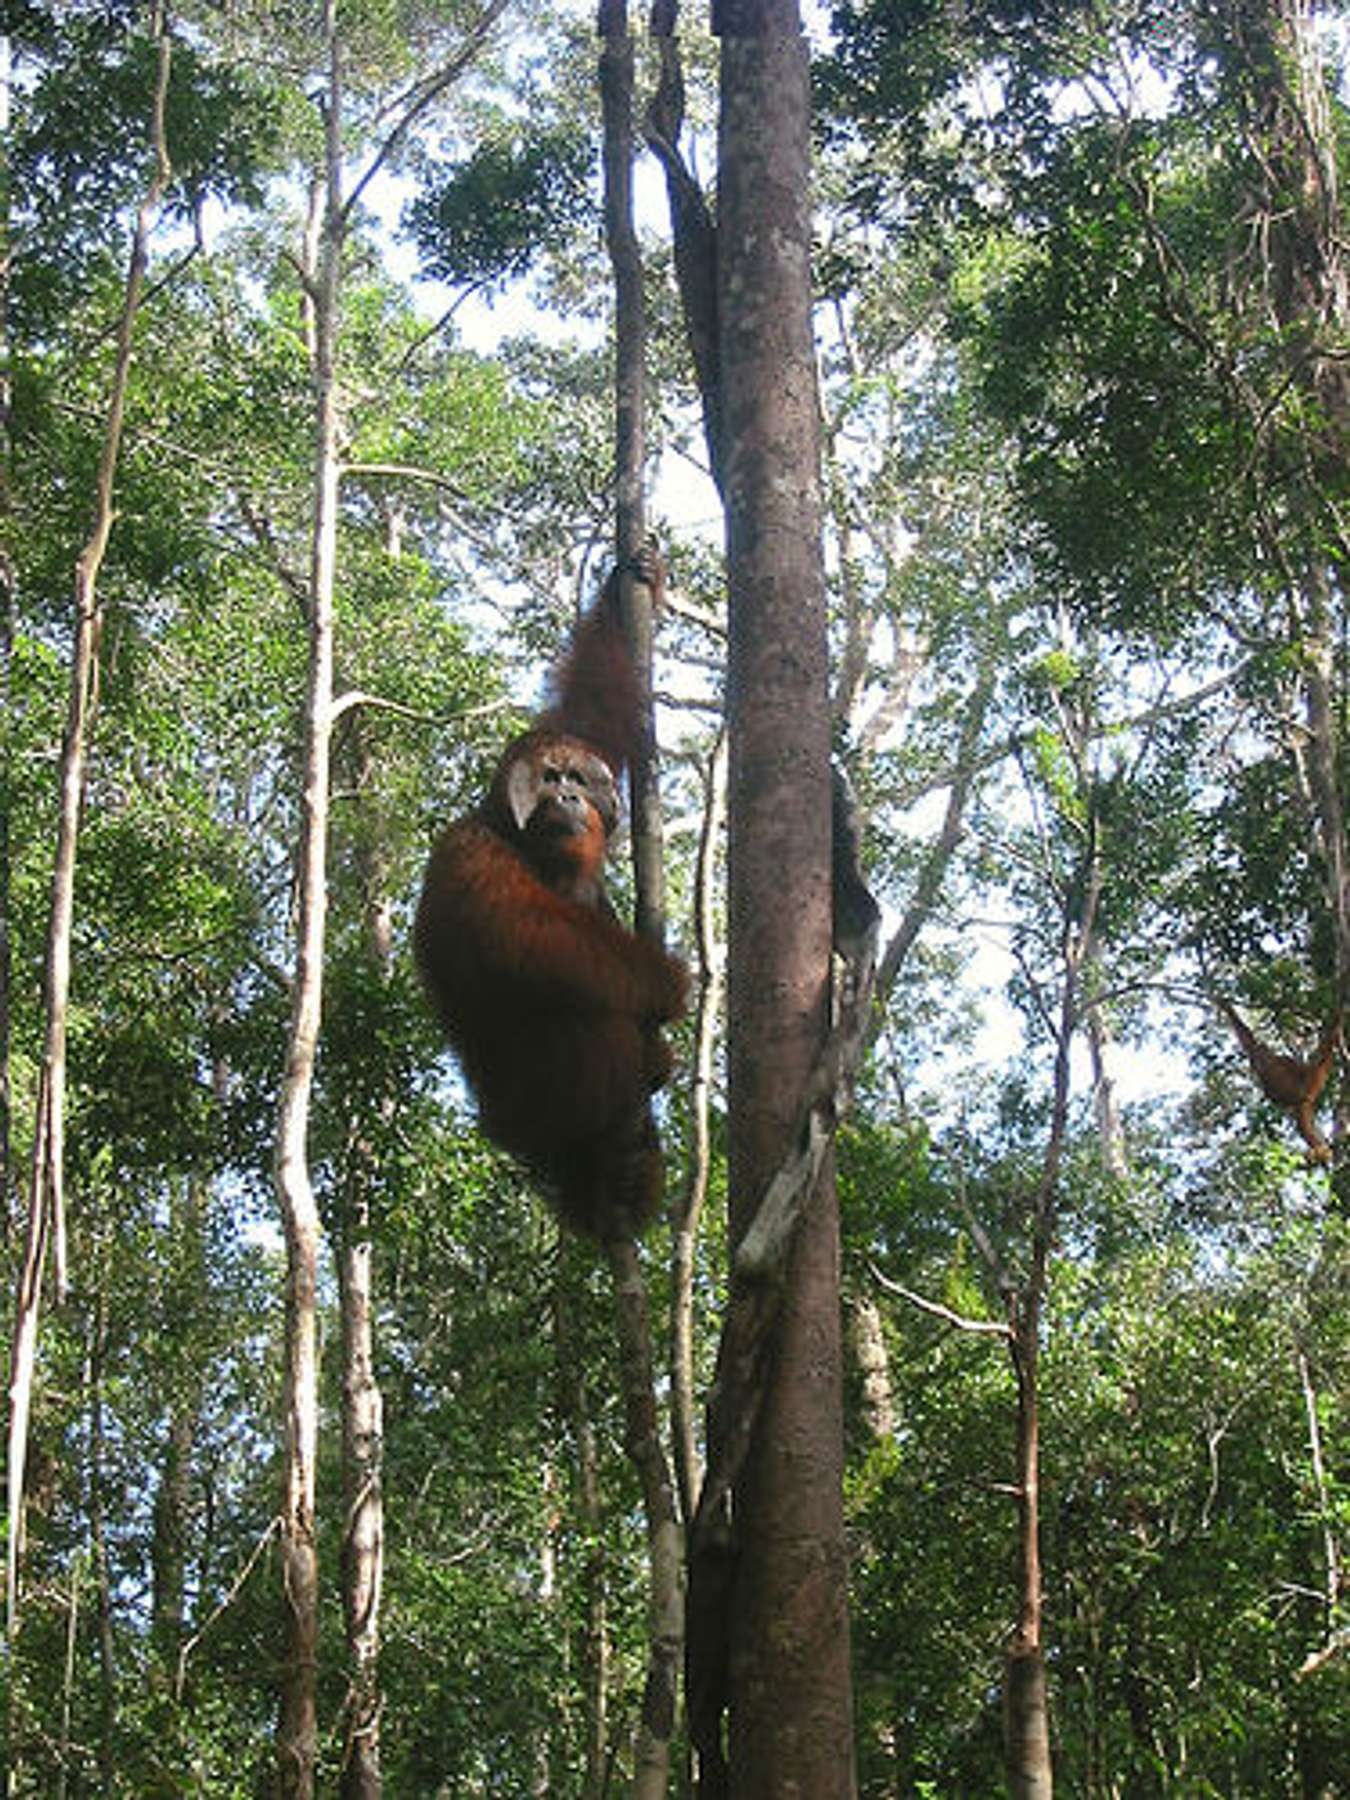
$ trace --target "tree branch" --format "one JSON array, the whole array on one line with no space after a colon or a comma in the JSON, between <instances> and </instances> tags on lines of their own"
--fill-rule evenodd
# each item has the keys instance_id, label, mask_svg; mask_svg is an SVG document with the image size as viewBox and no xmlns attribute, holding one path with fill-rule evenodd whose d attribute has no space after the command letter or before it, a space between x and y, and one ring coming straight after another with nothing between
<instances>
[{"instance_id":1,"label":"tree branch","mask_svg":"<svg viewBox=\"0 0 1350 1800\"><path fill-rule=\"evenodd\" d=\"M997 1336L1007 1341L1011 1339L1012 1332L1006 1321L976 1319L960 1314L940 1303L930 1300L886 1276L870 1259L867 1264L870 1275L887 1292L905 1300L918 1309L964 1332Z\"/></svg>"}]
</instances>

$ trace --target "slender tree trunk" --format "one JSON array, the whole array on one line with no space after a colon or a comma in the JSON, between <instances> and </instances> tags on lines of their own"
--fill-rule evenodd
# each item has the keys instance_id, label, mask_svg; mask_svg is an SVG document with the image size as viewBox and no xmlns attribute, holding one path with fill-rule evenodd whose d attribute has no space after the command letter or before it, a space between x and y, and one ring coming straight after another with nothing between
<instances>
[{"instance_id":1,"label":"slender tree trunk","mask_svg":"<svg viewBox=\"0 0 1350 1800\"><path fill-rule=\"evenodd\" d=\"M670 1743L675 1723L678 1674L683 1643L683 1540L676 1509L674 1489L661 1440L651 1352L651 1335L646 1286L635 1242L619 1239L608 1246L618 1317L620 1359L625 1401L627 1451L639 1477L646 1521L649 1571L647 1673L634 1753L633 1800L660 1800L667 1793Z\"/></svg>"},{"instance_id":2,"label":"slender tree trunk","mask_svg":"<svg viewBox=\"0 0 1350 1800\"><path fill-rule=\"evenodd\" d=\"M1317 412L1300 421L1300 431L1310 445L1315 474L1342 476L1350 445L1350 377L1340 343L1350 309L1350 258L1347 254L1338 191L1338 152L1311 0L1221 0L1232 62L1237 72L1260 190L1255 197L1266 219L1268 304L1293 376L1318 405Z\"/></svg>"},{"instance_id":3,"label":"slender tree trunk","mask_svg":"<svg viewBox=\"0 0 1350 1800\"><path fill-rule=\"evenodd\" d=\"M1232 59L1261 188L1255 199L1265 219L1267 306L1292 379L1310 403L1299 419L1297 443L1278 447L1303 464L1292 500L1313 535L1334 543L1334 506L1330 531L1312 533L1316 518L1343 483L1350 454L1350 372L1342 349L1350 316L1350 270L1338 192L1338 156L1310 0L1224 0ZM1299 588L1304 615L1299 628L1308 735L1305 767L1318 818L1335 942L1338 1002L1350 1004L1350 866L1340 782L1336 663L1338 643L1328 568L1315 550L1291 576ZM1281 471L1273 485L1281 495L1289 484Z\"/></svg>"},{"instance_id":4,"label":"slender tree trunk","mask_svg":"<svg viewBox=\"0 0 1350 1800\"><path fill-rule=\"evenodd\" d=\"M559 1583L558 1529L561 1522L561 1509L555 1502L558 1481L556 1464L551 1455L545 1462L541 1476L541 1487L545 1500L545 1515L539 1544L538 1605L548 1621L547 1630L556 1635L561 1635L563 1628L558 1605ZM537 1733L534 1748L534 1765L530 1789L531 1800L547 1800L552 1791L552 1727Z\"/></svg>"},{"instance_id":5,"label":"slender tree trunk","mask_svg":"<svg viewBox=\"0 0 1350 1800\"><path fill-rule=\"evenodd\" d=\"M382 1397L374 1374L369 1189L363 1182L347 1208L339 1265L342 1318L343 1376L343 1478L344 1496L343 1601L350 1669L347 1722L341 1788L345 1800L377 1800L382 1791L380 1754L379 1619L383 1572Z\"/></svg>"},{"instance_id":6,"label":"slender tree trunk","mask_svg":"<svg viewBox=\"0 0 1350 1800\"><path fill-rule=\"evenodd\" d=\"M690 1149L684 1189L675 1221L672 1255L671 1340L671 1398L674 1456L683 1518L691 1520L702 1477L696 1435L694 1397L694 1312L693 1291L696 1248L711 1166L710 1109L714 1075L715 1035L723 982L724 959L717 937L715 899L717 854L725 815L726 737L720 734L708 771L696 869L694 914L698 954L698 985L694 1016L694 1051L688 1105Z\"/></svg>"},{"instance_id":7,"label":"slender tree trunk","mask_svg":"<svg viewBox=\"0 0 1350 1800\"><path fill-rule=\"evenodd\" d=\"M1309 1456L1316 1510L1322 1537L1326 1646L1335 1645L1341 1605L1346 1589L1342 1553L1335 1522L1337 1515L1328 1478L1317 1392L1311 1365L1303 1346L1296 1348L1296 1360L1307 1425ZM1321 1664L1326 1654L1325 1648L1311 1655L1300 1673L1310 1673Z\"/></svg>"},{"instance_id":8,"label":"slender tree trunk","mask_svg":"<svg viewBox=\"0 0 1350 1800\"><path fill-rule=\"evenodd\" d=\"M65 1800L69 1792L68 1774L70 1761L71 1733L79 1628L80 1590L83 1573L83 1559L77 1554L70 1562L65 1647L63 1667L61 1719L57 1750L58 1771L54 1800Z\"/></svg>"},{"instance_id":9,"label":"slender tree trunk","mask_svg":"<svg viewBox=\"0 0 1350 1800\"><path fill-rule=\"evenodd\" d=\"M114 522L114 489L133 350L133 330L143 290L150 235L171 175L164 127L172 43L160 6L150 13L158 53L150 132L154 168L136 220L117 331L114 368L96 480L92 529L76 565L74 585L75 626L60 774L60 804L44 967L45 1034L37 1088L24 1249L18 1288L11 1359L7 1477L6 1635L12 1657L19 1627L19 1573L23 1542L23 1495L42 1288L48 1248L53 1246L58 1291L63 1293L66 1277L63 1146L67 1016L70 987L75 868L84 785L88 726L95 683L101 615L97 584ZM11 1732L10 1783L15 1781L16 1738Z\"/></svg>"},{"instance_id":10,"label":"slender tree trunk","mask_svg":"<svg viewBox=\"0 0 1350 1800\"><path fill-rule=\"evenodd\" d=\"M151 1629L157 1652L167 1676L172 1679L177 1667L184 1632L187 1559L187 1532L190 1503L191 1456L195 1445L198 1416L196 1402L172 1399L163 1463L155 1499L151 1548L152 1579Z\"/></svg>"},{"instance_id":11,"label":"slender tree trunk","mask_svg":"<svg viewBox=\"0 0 1350 1800\"><path fill-rule=\"evenodd\" d=\"M729 605L729 1113L733 1240L739 1241L789 1149L807 1082L827 1030L831 940L831 792L819 453L819 408L811 317L809 72L795 0L727 0L713 12L720 43L718 294ZM739 1797L847 1797L855 1793L843 1519L839 1243L832 1156L828 1155L790 1256L764 1403L734 1497L736 1563L729 1677L730 1790Z\"/></svg>"},{"instance_id":12,"label":"slender tree trunk","mask_svg":"<svg viewBox=\"0 0 1350 1800\"><path fill-rule=\"evenodd\" d=\"M577 1421L576 1444L578 1463L579 1515L586 1549L582 1577L583 1605L582 1676L584 1703L584 1769L579 1800L602 1800L605 1791L607 1762L609 1651L605 1554L603 1542L597 1448L584 1390L581 1395L583 1411Z\"/></svg>"},{"instance_id":13,"label":"slender tree trunk","mask_svg":"<svg viewBox=\"0 0 1350 1800\"><path fill-rule=\"evenodd\" d=\"M651 698L653 627L651 596L623 565L636 553L645 535L643 484L645 453L645 312L642 265L634 222L632 188L634 56L625 0L602 0L600 82L604 121L605 224L615 283L615 369L616 550L621 564L620 592L633 661L643 687L642 741L630 772L633 854L636 892L635 929L660 942L664 929L662 826L655 764ZM682 1545L673 1486L661 1438L655 1392L649 1304L637 1245L629 1240L609 1245L626 1413L626 1444L639 1478L647 1530L649 1599L647 1672L635 1746L634 1800L661 1800L667 1791L670 1740L674 1732L678 1673L683 1642Z\"/></svg>"},{"instance_id":14,"label":"slender tree trunk","mask_svg":"<svg viewBox=\"0 0 1350 1800\"><path fill-rule=\"evenodd\" d=\"M1018 1408L1015 1447L1015 1488L1018 1510L1018 1616L1005 1657L1004 1718L1007 1777L1012 1800L1052 1800L1053 1782L1048 1692L1043 1635L1043 1579L1041 1559L1039 1490L1039 1348L1058 1201L1059 1179L1069 1122L1072 1044L1082 1016L1081 998L1084 974L1095 953L1096 917L1102 889L1102 872L1094 812L1091 808L1082 864L1072 888L1079 901L1076 918L1065 918L1062 937L1063 985L1056 1037L1050 1131L1038 1187L1032 1203L1029 1267L1022 1282L1000 1281L1008 1299L1008 1342L1017 1385ZM1091 794L1091 776L1086 764L1086 729L1071 744L1083 791Z\"/></svg>"},{"instance_id":15,"label":"slender tree trunk","mask_svg":"<svg viewBox=\"0 0 1350 1800\"><path fill-rule=\"evenodd\" d=\"M342 1582L349 1674L341 1791L346 1800L377 1800L382 1791L380 1747L381 1695L379 1676L380 1613L384 1566L383 1451L383 1404L375 1369L371 1204L378 1173L365 1119L352 1117L338 1259L342 1336L342 1452L344 1507ZM358 845L366 949L374 977L387 985L394 956L386 858L375 825ZM351 792L360 798L370 790L374 767L360 713L349 720L352 761ZM387 1122L392 1101L386 1096L377 1103Z\"/></svg>"},{"instance_id":16,"label":"slender tree trunk","mask_svg":"<svg viewBox=\"0 0 1350 1800\"><path fill-rule=\"evenodd\" d=\"M646 512L643 487L646 455L645 404L646 313L642 259L634 222L632 180L633 152L634 43L629 31L627 0L600 0L599 23L602 45L599 71L604 133L605 231L615 288L615 547L620 566L621 602L635 668L642 684L641 737L629 774L633 856L636 881L635 929L660 941L664 932L663 838L650 695L654 627L650 593L625 568L646 537Z\"/></svg>"},{"instance_id":17,"label":"slender tree trunk","mask_svg":"<svg viewBox=\"0 0 1350 1800\"><path fill-rule=\"evenodd\" d=\"M1049 1732L1049 1714L1042 1627L1042 1575L1040 1551L1038 1362L1040 1321L1039 1290L1026 1297L1012 1329L1011 1346L1017 1385L1016 1481L1018 1517L1019 1616L1006 1654L1004 1712L1008 1787L1013 1800L1051 1800L1053 1785Z\"/></svg>"},{"instance_id":18,"label":"slender tree trunk","mask_svg":"<svg viewBox=\"0 0 1350 1800\"><path fill-rule=\"evenodd\" d=\"M321 1014L327 899L326 863L333 694L333 626L339 469L339 416L335 366L343 227L341 187L341 70L335 0L326 0L323 26L328 68L325 102L326 164L317 238L305 258L307 298L311 323L315 414L315 457L309 609L309 643L298 863L297 941L290 1024L274 1156L274 1175L287 1246L287 1266L283 1379L284 1465L280 1536L285 1626L277 1748L280 1792L290 1800L309 1800L314 1793L317 1747L318 1569L315 1510L318 1409L317 1279L320 1225L308 1160L307 1134Z\"/></svg>"},{"instance_id":19,"label":"slender tree trunk","mask_svg":"<svg viewBox=\"0 0 1350 1800\"><path fill-rule=\"evenodd\" d=\"M103 1500L104 1474L104 1419L103 1388L106 1341L106 1269L99 1269L99 1286L90 1327L89 1386L91 1395L89 1436L88 1499L91 1555L97 1612L99 1656L99 1766L104 1790L112 1792L116 1775L115 1733L118 1705L117 1669L112 1614L112 1599Z\"/></svg>"},{"instance_id":20,"label":"slender tree trunk","mask_svg":"<svg viewBox=\"0 0 1350 1800\"><path fill-rule=\"evenodd\" d=\"M1323 1564L1324 1628L1322 1642L1306 1656L1296 1673L1299 1681L1294 1707L1298 1761L1303 1793L1320 1799L1336 1792L1333 1782L1343 1755L1338 1733L1317 1681L1308 1682L1346 1651L1344 1608L1346 1585L1343 1554L1337 1527L1338 1513L1328 1473L1314 1369L1302 1344L1296 1345L1296 1362L1304 1406L1314 1508L1321 1531Z\"/></svg>"},{"instance_id":21,"label":"slender tree trunk","mask_svg":"<svg viewBox=\"0 0 1350 1800\"><path fill-rule=\"evenodd\" d=\"M581 1670L584 1705L584 1767L578 1800L601 1800L605 1791L608 1729L607 1694L609 1656L606 1609L606 1574L597 1450L583 1367L579 1356L571 1261L580 1252L564 1237L554 1292L554 1332L560 1411L568 1425L575 1453L576 1513L585 1556L582 1572L583 1613Z\"/></svg>"},{"instance_id":22,"label":"slender tree trunk","mask_svg":"<svg viewBox=\"0 0 1350 1800\"><path fill-rule=\"evenodd\" d=\"M1124 1129L1111 1062L1112 1036L1108 1019L1101 1004L1092 1004L1086 1009L1085 1024L1091 1061L1093 1102L1101 1162L1107 1174L1118 1180L1127 1180L1130 1170Z\"/></svg>"}]
</instances>

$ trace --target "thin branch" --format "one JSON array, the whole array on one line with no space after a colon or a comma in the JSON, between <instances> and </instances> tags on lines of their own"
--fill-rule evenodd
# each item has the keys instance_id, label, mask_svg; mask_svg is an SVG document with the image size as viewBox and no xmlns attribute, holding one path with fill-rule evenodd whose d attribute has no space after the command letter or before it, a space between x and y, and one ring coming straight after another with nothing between
<instances>
[{"instance_id":1,"label":"thin branch","mask_svg":"<svg viewBox=\"0 0 1350 1800\"><path fill-rule=\"evenodd\" d=\"M185 1640L180 1650L175 1678L175 1701L182 1702L188 1658L210 1628L231 1606L241 1591L261 1556L280 1528L281 1518L279 1514L270 1520L265 1530L221 1600L192 1635Z\"/></svg>"},{"instance_id":2,"label":"thin branch","mask_svg":"<svg viewBox=\"0 0 1350 1800\"><path fill-rule=\"evenodd\" d=\"M493 716L507 709L511 702L504 699L497 699L458 711L451 715L438 715L362 690L350 690L333 701L331 716L334 723L346 712L362 707L384 710L400 717L422 723L436 723L461 722Z\"/></svg>"},{"instance_id":3,"label":"thin branch","mask_svg":"<svg viewBox=\"0 0 1350 1800\"><path fill-rule=\"evenodd\" d=\"M449 493L457 500L467 503L470 498L463 488L439 471L418 465L384 462L366 463L343 463L341 473L344 479L349 477L403 479L419 482Z\"/></svg>"},{"instance_id":4,"label":"thin branch","mask_svg":"<svg viewBox=\"0 0 1350 1800\"><path fill-rule=\"evenodd\" d=\"M459 78L474 60L495 23L505 9L510 0L489 0L455 55L437 71L410 90L406 109L396 125L376 151L364 172L357 180L341 208L341 221L344 226L349 222L354 208L369 185L406 139L413 125L441 94Z\"/></svg>"},{"instance_id":5,"label":"thin branch","mask_svg":"<svg viewBox=\"0 0 1350 1800\"><path fill-rule=\"evenodd\" d=\"M976 1319L960 1314L940 1303L931 1300L886 1276L870 1259L866 1265L872 1277L885 1291L905 1300L921 1311L939 1319L956 1329L970 1333L991 1335L1010 1340L1012 1335L1011 1328L1005 1321Z\"/></svg>"}]
</instances>

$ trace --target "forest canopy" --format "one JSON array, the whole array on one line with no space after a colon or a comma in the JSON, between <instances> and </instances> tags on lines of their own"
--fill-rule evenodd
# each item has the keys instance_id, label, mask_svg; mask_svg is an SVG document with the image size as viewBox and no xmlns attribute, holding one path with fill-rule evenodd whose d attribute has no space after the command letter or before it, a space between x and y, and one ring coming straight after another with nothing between
<instances>
[{"instance_id":1,"label":"forest canopy","mask_svg":"<svg viewBox=\"0 0 1350 1800\"><path fill-rule=\"evenodd\" d=\"M10 1357L4 1739L14 1794L598 1795L644 1789L655 1532L611 1264L560 1227L524 1170L489 1145L417 983L409 940L423 864L444 823L470 809L621 548L623 321L594 9L529 0L25 0L0 7L6 123L0 169L0 1156ZM828 1098L839 1238L829 1305L842 1333L840 1626L852 1697L840 1795L1129 1795L1336 1796L1350 1767L1350 1106L1343 1028L1350 988L1347 684L1350 680L1350 30L1312 0L843 1L810 15L810 181L782 179L809 232L812 548L820 589L819 747L847 777L881 929L857 1063ZM645 435L640 486L667 571L652 666L664 935L693 980L659 1114L667 1201L639 1253L680 1544L718 1431L704 1432L746 1219L745 1069L747 1012L768 990L745 962L746 707L757 590L735 536L746 437L734 302L755 219L736 174L730 81L755 77L755 28L605 6L600 23L633 54L631 125ZM625 921L648 900L641 795L610 894ZM695 1793L683 1701L658 1792ZM772 881L790 914L820 898L793 856ZM815 670L809 607L779 661ZM822 1012L830 967L806 970Z\"/></svg>"}]
</instances>

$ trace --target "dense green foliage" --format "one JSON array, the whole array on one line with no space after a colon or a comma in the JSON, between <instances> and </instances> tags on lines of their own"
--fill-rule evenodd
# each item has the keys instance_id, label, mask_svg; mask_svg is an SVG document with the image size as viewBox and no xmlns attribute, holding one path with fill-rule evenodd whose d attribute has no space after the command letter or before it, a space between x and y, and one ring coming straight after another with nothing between
<instances>
[{"instance_id":1,"label":"dense green foliage","mask_svg":"<svg viewBox=\"0 0 1350 1800\"><path fill-rule=\"evenodd\" d=\"M1070 1795L1329 1795L1349 1768L1350 1083L1336 1077L1320 1112L1336 1160L1313 1167L1286 1116L1261 1097L1215 1002L1231 997L1274 1045L1307 1048L1345 987L1309 673L1327 672L1335 779L1343 805L1350 444L1314 368L1345 358L1345 316L1300 328L1278 286L1245 5L855 4L820 64L819 320L838 739L867 813L865 856L897 958L840 1157L847 1318L874 1328L850 1375L848 1430L860 1788L869 1796L1001 1792L999 1675L1014 1613L1013 1382L994 1263L1025 1282L1039 1194L1053 1220L1040 1364L1046 1649L1057 1778ZM574 11L516 7L405 140L386 141L393 100L463 41L467 6L352 5L350 169L382 168L351 217L340 352L344 434L328 984L311 1152L329 1242L341 1245L358 1183L372 1210L387 1546L381 1631L385 1776L391 1795L581 1794L599 1679L614 1792L625 1771L642 1678L643 1532L623 1431L606 1277L482 1140L416 991L405 940L421 859L438 823L468 801L607 555L611 426L596 257L594 47ZM67 1131L72 1291L45 1309L29 1469L23 1600L3 1729L21 1793L249 1795L267 1787L280 1635L275 1555L282 1266L269 1169L288 998L312 427L306 315L295 258L321 142L308 7L178 7L167 127L173 172L136 332L79 857ZM14 119L4 150L7 375L0 694L7 1293L21 1260L73 569L90 520L130 225L147 181L148 7L8 5ZM679 603L660 625L672 936L694 958L694 860L720 680L716 500L690 460L692 389L655 219L650 220L654 471ZM343 1699L337 1279L326 1264L321 1524L323 1780L333 1781ZM723 1222L710 1205L694 1282L701 1379L717 1341ZM673 1192L693 1155L689 1033L666 1109ZM1331 154L1344 168L1348 122L1327 36ZM659 1226L645 1254L662 1331L669 1235ZM695 46L690 114L711 117ZM712 1194L724 1186L714 1077Z\"/></svg>"}]
</instances>

